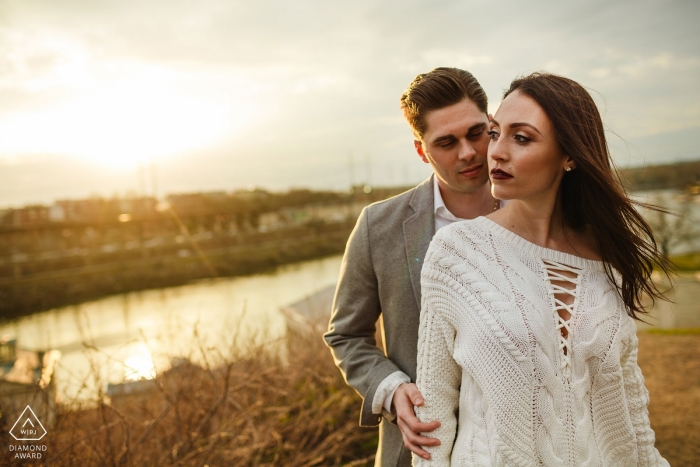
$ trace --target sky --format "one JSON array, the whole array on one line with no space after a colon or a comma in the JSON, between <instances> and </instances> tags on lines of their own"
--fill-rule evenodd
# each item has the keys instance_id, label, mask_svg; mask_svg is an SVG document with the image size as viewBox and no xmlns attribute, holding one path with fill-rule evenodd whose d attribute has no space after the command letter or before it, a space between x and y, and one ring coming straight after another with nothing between
<instances>
[{"instance_id":1,"label":"sky","mask_svg":"<svg viewBox=\"0 0 700 467\"><path fill-rule=\"evenodd\" d=\"M503 91L515 77L540 70L564 74L589 88L603 114L613 155L620 166L648 165L700 158L700 2L667 0L604 1L440 0L423 1L213 0L3 0L0 4L0 178L0 208L95 196L138 194L163 196L169 193L241 189L254 186L274 190L303 187L346 190L351 184L392 185L417 183L431 172L413 151L413 137L400 112L399 96L416 75L441 65L469 69L487 90L490 112L496 112Z\"/></svg>"}]
</instances>

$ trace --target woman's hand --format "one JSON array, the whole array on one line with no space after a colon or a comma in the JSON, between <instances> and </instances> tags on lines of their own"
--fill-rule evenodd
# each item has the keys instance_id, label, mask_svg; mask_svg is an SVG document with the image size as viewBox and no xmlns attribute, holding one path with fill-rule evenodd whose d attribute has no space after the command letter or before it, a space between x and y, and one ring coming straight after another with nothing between
<instances>
[{"instance_id":1,"label":"woman's hand","mask_svg":"<svg viewBox=\"0 0 700 467\"><path fill-rule=\"evenodd\" d=\"M427 423L420 422L415 414L414 407L423 405L424 401L422 396L416 385L412 383L402 383L396 390L392 402L393 407L397 417L396 421L402 433L404 444L410 451L423 458L429 460L431 455L421 447L430 446L437 446L441 444L439 439L421 436L420 433L432 432L440 426L440 421L434 421Z\"/></svg>"}]
</instances>

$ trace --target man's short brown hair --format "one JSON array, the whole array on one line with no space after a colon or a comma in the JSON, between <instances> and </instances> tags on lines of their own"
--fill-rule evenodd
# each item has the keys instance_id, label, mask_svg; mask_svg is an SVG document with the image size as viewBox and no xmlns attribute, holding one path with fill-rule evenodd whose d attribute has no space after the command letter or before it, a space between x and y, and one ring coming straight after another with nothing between
<instances>
[{"instance_id":1,"label":"man's short brown hair","mask_svg":"<svg viewBox=\"0 0 700 467\"><path fill-rule=\"evenodd\" d=\"M487 113L487 96L480 84L472 74L464 70L446 67L439 67L427 73L418 75L411 83L401 96L401 108L407 121L411 127L416 138L421 140L426 130L425 116L428 112L459 103L466 99L473 101L482 112Z\"/></svg>"}]
</instances>

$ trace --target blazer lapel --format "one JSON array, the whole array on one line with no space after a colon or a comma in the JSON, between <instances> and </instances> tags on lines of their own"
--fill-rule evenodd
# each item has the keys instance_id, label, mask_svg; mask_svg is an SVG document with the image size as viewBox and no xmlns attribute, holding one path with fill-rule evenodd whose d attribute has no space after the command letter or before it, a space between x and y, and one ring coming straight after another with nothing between
<instances>
[{"instance_id":1,"label":"blazer lapel","mask_svg":"<svg viewBox=\"0 0 700 467\"><path fill-rule=\"evenodd\" d=\"M424 258L435 231L433 183L433 175L417 187L409 203L410 207L414 213L403 222L403 229L408 266L415 298L419 311L421 307L421 293L420 276Z\"/></svg>"}]
</instances>

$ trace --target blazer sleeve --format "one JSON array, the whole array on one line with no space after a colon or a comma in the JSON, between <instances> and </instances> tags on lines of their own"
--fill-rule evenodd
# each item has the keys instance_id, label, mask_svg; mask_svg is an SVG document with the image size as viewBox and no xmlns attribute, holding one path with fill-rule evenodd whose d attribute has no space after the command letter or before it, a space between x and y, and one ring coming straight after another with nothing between
<instances>
[{"instance_id":1,"label":"blazer sleeve","mask_svg":"<svg viewBox=\"0 0 700 467\"><path fill-rule=\"evenodd\" d=\"M369 231L370 227L368 208L364 208L350 236L341 265L341 270L333 304L329 328L324 337L336 363L347 383L356 390L363 400L360 417L360 426L376 426L381 420L381 415L372 413L372 402L378 387L385 378L396 371L401 371L376 345L375 334L377 321L381 312L377 279L372 263Z\"/></svg>"}]
</instances>

